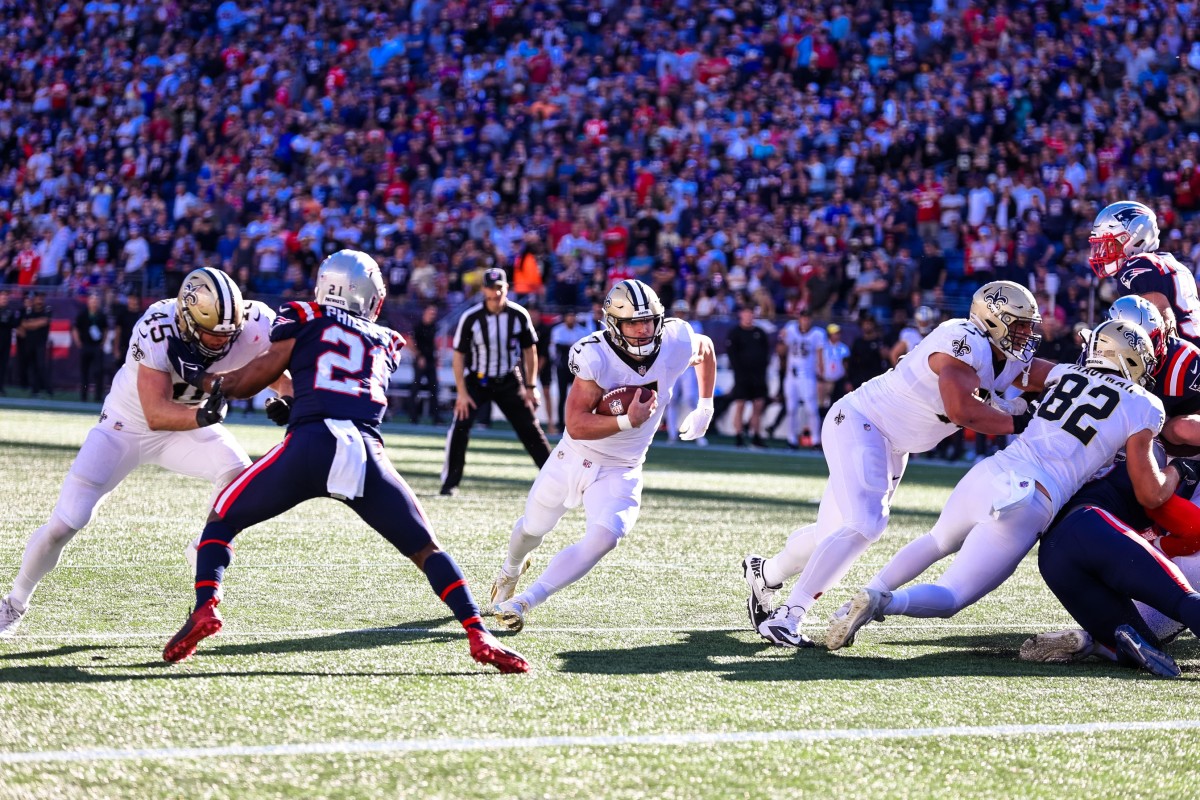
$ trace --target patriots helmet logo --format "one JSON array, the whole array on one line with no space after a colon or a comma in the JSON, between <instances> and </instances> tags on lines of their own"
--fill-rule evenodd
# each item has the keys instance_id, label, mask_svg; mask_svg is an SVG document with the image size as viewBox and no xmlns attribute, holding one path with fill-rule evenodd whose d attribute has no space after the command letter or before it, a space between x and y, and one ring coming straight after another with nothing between
<instances>
[{"instance_id":1,"label":"patriots helmet logo","mask_svg":"<svg viewBox=\"0 0 1200 800\"><path fill-rule=\"evenodd\" d=\"M1128 223L1141 216L1143 212L1137 207L1132 205L1121 209L1113 214L1113 218L1122 223Z\"/></svg>"}]
</instances>

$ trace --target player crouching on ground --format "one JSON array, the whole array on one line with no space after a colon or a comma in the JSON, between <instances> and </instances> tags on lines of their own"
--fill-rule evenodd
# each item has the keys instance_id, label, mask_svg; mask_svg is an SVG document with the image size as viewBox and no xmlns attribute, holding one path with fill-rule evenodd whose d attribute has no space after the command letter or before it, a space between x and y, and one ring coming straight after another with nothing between
<instances>
[{"instance_id":1,"label":"player crouching on ground","mask_svg":"<svg viewBox=\"0 0 1200 800\"><path fill-rule=\"evenodd\" d=\"M367 253L344 249L328 257L319 269L314 303L291 302L282 307L270 334L271 346L262 356L238 370L215 375L196 370L184 378L208 392L236 398L252 397L290 368L295 390L286 438L238 477L218 497L201 538L197 560L194 612L165 648L163 658L173 663L189 657L202 639L220 631L223 622L217 609L224 570L231 563L233 538L245 528L274 517L310 498L331 497L344 503L422 570L439 598L448 605L466 631L474 660L498 667L501 672L527 672L530 666L521 655L501 645L482 625L478 609L457 563L439 547L418 500L387 458L378 428L387 407L387 387L405 341L399 334L375 322L386 294L379 267Z\"/></svg>"},{"instance_id":2,"label":"player crouching on ground","mask_svg":"<svg viewBox=\"0 0 1200 800\"><path fill-rule=\"evenodd\" d=\"M567 398L564 435L551 457L542 468L528 496L524 514L513 526L508 555L491 590L492 608L500 624L513 631L521 631L528 613L551 595L583 577L634 527L639 511L642 488L642 464L679 376L694 364L699 385L699 405L682 421L680 439L693 440L704 436L712 419L716 364L712 342L681 319L664 317L664 308L653 289L638 280L624 280L612 288L605 301L605 331L586 336L571 348L569 366L575 377ZM529 567L529 554L539 546L567 510L584 504L587 526L583 538L555 555L545 570L525 592L513 598L519 576ZM648 399L636 391L626 413L615 417L594 413L605 394L617 387L641 386L652 390Z\"/></svg>"}]
</instances>

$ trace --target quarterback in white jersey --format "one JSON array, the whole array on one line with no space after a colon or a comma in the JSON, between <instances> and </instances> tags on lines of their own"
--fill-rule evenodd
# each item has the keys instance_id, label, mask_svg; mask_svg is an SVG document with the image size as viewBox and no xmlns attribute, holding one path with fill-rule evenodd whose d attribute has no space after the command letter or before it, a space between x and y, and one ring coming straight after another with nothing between
<instances>
[{"instance_id":1,"label":"quarterback in white jersey","mask_svg":"<svg viewBox=\"0 0 1200 800\"><path fill-rule=\"evenodd\" d=\"M216 495L251 462L245 451L221 424L226 405L220 393L209 396L185 384L180 373L183 364L216 365L223 370L238 368L267 350L274 313L262 303L244 302L236 284L221 271L204 267L187 275L177 298L158 301L147 310L134 329L125 363L116 375L98 423L89 432L68 473L50 519L31 535L13 589L0 603L0 638L13 635L37 585L57 564L64 546L93 519L95 512L117 485L140 464L153 464L176 473L209 481ZM290 396L290 378L284 378L273 389Z\"/></svg>"},{"instance_id":2,"label":"quarterback in white jersey","mask_svg":"<svg viewBox=\"0 0 1200 800\"><path fill-rule=\"evenodd\" d=\"M527 499L524 515L514 524L507 557L492 588L490 603L500 625L514 631L522 630L528 613L552 594L581 578L631 530L638 516L642 486L642 464L679 376L694 364L700 388L700 401L680 427L680 437L688 441L703 437L712 419L716 363L711 339L696 333L685 320L665 317L663 305L650 287L637 280L624 280L612 288L605 301L605 331L589 335L572 347L570 365L575 377L567 401L564 436L534 482ZM587 514L584 538L554 555L547 568L525 592L513 598L519 577L529 565L529 556L567 510L583 504ZM605 393L624 386L641 386L653 390L648 400L633 399L626 414L614 417L592 413Z\"/></svg>"},{"instance_id":3,"label":"quarterback in white jersey","mask_svg":"<svg viewBox=\"0 0 1200 800\"><path fill-rule=\"evenodd\" d=\"M813 448L821 447L821 424L818 397L818 381L824 370L823 358L828 339L824 329L813 326L811 314L807 309L800 311L799 318L786 324L780 334L777 349L780 357L781 381L788 424L788 445L794 449L799 446L801 429L808 428ZM803 411L803 424L800 417Z\"/></svg>"},{"instance_id":4,"label":"quarterback in white jersey","mask_svg":"<svg viewBox=\"0 0 1200 800\"><path fill-rule=\"evenodd\" d=\"M1000 395L1013 384L1026 391L1042 391L1052 365L1032 356L1041 339L1036 302L1028 290L1010 281L994 281L979 288L972 299L970 319L952 319L937 328L894 367L834 403L824 419L824 452L830 473L815 523L795 531L782 551L768 560L752 554L743 561L743 573L752 592L746 604L752 624L765 639L780 646L809 647L814 643L796 629L817 598L836 585L866 548L883 534L889 517L891 501L903 475L909 453L926 451L960 427L995 436L1016 433L1027 419L1025 400L1004 401ZM767 610L783 580L800 575L787 601L771 612Z\"/></svg>"},{"instance_id":5,"label":"quarterback in white jersey","mask_svg":"<svg viewBox=\"0 0 1200 800\"><path fill-rule=\"evenodd\" d=\"M1053 386L1027 427L1006 449L976 465L956 486L932 531L905 546L852 600L846 615L832 619L825 645L832 650L850 644L861 626L885 616L948 617L986 595L1007 579L1066 502L1081 486L1125 448L1130 477L1139 499L1149 507L1159 506L1173 494L1179 477L1162 473L1152 452L1153 442L1166 418L1161 401L1142 387L1156 369L1153 344L1145 331L1130 322L1115 320L1100 324L1089 341L1084 366L1058 365L1052 369L1046 383ZM950 553L958 554L937 582L895 590Z\"/></svg>"}]
</instances>

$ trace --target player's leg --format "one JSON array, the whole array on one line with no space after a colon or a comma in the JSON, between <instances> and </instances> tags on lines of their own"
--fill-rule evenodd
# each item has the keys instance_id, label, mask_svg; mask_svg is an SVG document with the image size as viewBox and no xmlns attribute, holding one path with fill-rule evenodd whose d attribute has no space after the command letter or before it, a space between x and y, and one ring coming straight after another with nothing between
<instances>
[{"instance_id":1,"label":"player's leg","mask_svg":"<svg viewBox=\"0 0 1200 800\"><path fill-rule=\"evenodd\" d=\"M802 410L800 406L801 402L798 380L795 376L789 374L784 376L782 389L784 408L787 424L787 444L794 448L799 446L802 427L800 416Z\"/></svg>"},{"instance_id":2,"label":"player's leg","mask_svg":"<svg viewBox=\"0 0 1200 800\"><path fill-rule=\"evenodd\" d=\"M484 389L471 380L465 380L469 397L475 404L475 408L469 411L464 419L453 417L447 432L443 470L441 474L441 494L446 495L452 494L461 482L465 466L466 453L472 427L478 414L478 410L484 399L489 396Z\"/></svg>"},{"instance_id":3,"label":"player's leg","mask_svg":"<svg viewBox=\"0 0 1200 800\"><path fill-rule=\"evenodd\" d=\"M601 467L594 481L584 490L583 499L587 520L584 536L555 555L545 570L527 590L497 609L497 616L509 629L520 630L528 612L548 599L550 595L581 579L608 553L615 548L636 522L639 511L642 485L640 467Z\"/></svg>"},{"instance_id":4,"label":"player's leg","mask_svg":"<svg viewBox=\"0 0 1200 800\"><path fill-rule=\"evenodd\" d=\"M541 545L545 535L551 531L568 509L568 502L573 507L580 503L578 483L585 478L584 459L560 443L547 463L543 466L528 495L524 514L514 524L505 561L491 589L489 610L494 612L495 605L510 599L515 592L519 578L528 568L531 562L530 553Z\"/></svg>"},{"instance_id":5,"label":"player's leg","mask_svg":"<svg viewBox=\"0 0 1200 800\"><path fill-rule=\"evenodd\" d=\"M551 448L535 412L529 408L516 390L497 392L494 396L495 402L510 423L526 450L539 468L543 466L550 457Z\"/></svg>"},{"instance_id":6,"label":"player's leg","mask_svg":"<svg viewBox=\"0 0 1200 800\"><path fill-rule=\"evenodd\" d=\"M801 379L799 396L806 418L807 427L810 432L812 447L818 447L822 445L820 411L818 402L817 383L815 376L806 376Z\"/></svg>"},{"instance_id":7,"label":"player's leg","mask_svg":"<svg viewBox=\"0 0 1200 800\"><path fill-rule=\"evenodd\" d=\"M1 602L7 609L0 609L0 638L13 634L21 617L27 609L37 585L59 562L63 549L76 533L90 523L99 507L111 492L139 463L141 437L135 434L122 433L97 425L91 429L71 466L60 490L59 497L49 519L30 536L11 592Z\"/></svg>"}]
</instances>

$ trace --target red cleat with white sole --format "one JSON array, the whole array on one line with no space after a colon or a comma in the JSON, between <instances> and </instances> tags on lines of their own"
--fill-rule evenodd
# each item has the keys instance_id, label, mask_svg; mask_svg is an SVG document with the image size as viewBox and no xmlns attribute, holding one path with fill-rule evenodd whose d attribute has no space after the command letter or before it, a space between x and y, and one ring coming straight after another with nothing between
<instances>
[{"instance_id":1,"label":"red cleat with white sole","mask_svg":"<svg viewBox=\"0 0 1200 800\"><path fill-rule=\"evenodd\" d=\"M489 631L474 628L470 628L466 631L468 636L472 658L479 663L495 665L501 673L524 673L530 671L530 665L525 658L515 651L502 645Z\"/></svg>"},{"instance_id":2,"label":"red cleat with white sole","mask_svg":"<svg viewBox=\"0 0 1200 800\"><path fill-rule=\"evenodd\" d=\"M218 599L212 598L199 608L192 612L182 628L168 643L163 652L163 659L168 662L175 663L186 659L193 655L200 641L219 632L223 625L222 617L217 609Z\"/></svg>"}]
</instances>

